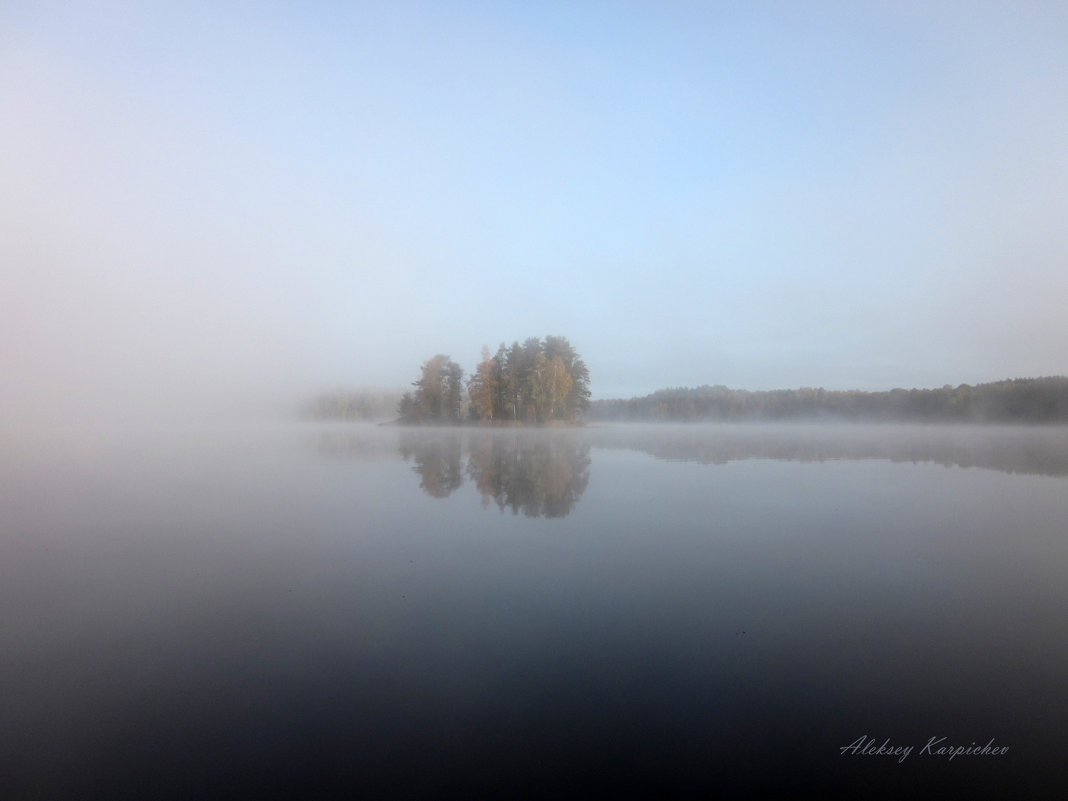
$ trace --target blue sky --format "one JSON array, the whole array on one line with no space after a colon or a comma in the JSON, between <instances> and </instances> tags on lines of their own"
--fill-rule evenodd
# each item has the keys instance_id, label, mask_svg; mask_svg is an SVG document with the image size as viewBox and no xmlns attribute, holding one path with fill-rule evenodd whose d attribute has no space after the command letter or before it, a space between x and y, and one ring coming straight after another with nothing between
<instances>
[{"instance_id":1,"label":"blue sky","mask_svg":"<svg viewBox=\"0 0 1068 801\"><path fill-rule=\"evenodd\" d=\"M9 409L109 405L124 397L151 407L198 392L237 396L301 395L334 385L405 386L428 357L442 351L472 370L482 345L554 333L568 336L590 366L594 397L644 394L661 387L720 383L750 389L805 386L882 389L1068 373L1068 47L1068 7L1061 3L411 3L7 3L0 11L0 248L6 312L0 322L1 387Z\"/></svg>"}]
</instances>

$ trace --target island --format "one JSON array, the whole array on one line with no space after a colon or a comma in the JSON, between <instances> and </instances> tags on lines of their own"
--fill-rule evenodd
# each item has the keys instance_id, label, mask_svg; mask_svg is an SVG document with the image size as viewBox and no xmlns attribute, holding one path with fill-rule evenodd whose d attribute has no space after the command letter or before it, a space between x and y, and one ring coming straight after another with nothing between
<instances>
[{"instance_id":1,"label":"island","mask_svg":"<svg viewBox=\"0 0 1068 801\"><path fill-rule=\"evenodd\" d=\"M543 338L529 337L521 345L517 340L508 348L502 341L495 355L491 356L488 346L483 345L481 361L465 383L463 369L446 355L437 354L422 365L420 376L413 384L414 391L405 392L398 405L399 425L437 424L458 425L467 422L491 425L574 425L590 403L589 372L584 362L566 337L549 335Z\"/></svg>"}]
</instances>

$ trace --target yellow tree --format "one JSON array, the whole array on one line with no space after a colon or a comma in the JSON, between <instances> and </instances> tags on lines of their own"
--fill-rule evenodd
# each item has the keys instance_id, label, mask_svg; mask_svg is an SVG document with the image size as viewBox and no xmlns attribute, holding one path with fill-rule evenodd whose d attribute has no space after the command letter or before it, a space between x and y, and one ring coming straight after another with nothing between
<instances>
[{"instance_id":1,"label":"yellow tree","mask_svg":"<svg viewBox=\"0 0 1068 801\"><path fill-rule=\"evenodd\" d=\"M557 355L549 359L540 351L535 357L532 373L531 393L535 408L536 418L540 421L555 419L566 415L565 402L572 387L572 379L561 357Z\"/></svg>"},{"instance_id":2,"label":"yellow tree","mask_svg":"<svg viewBox=\"0 0 1068 801\"><path fill-rule=\"evenodd\" d=\"M459 421L462 403L463 376L461 367L446 356L439 353L422 366L421 378L412 384L416 387L411 410L416 420L429 420L438 422L449 421Z\"/></svg>"},{"instance_id":3,"label":"yellow tree","mask_svg":"<svg viewBox=\"0 0 1068 801\"><path fill-rule=\"evenodd\" d=\"M563 418L567 415L566 402L573 385L573 380L565 364L560 356L554 356L548 363L544 380L547 386L547 391L551 419Z\"/></svg>"},{"instance_id":4,"label":"yellow tree","mask_svg":"<svg viewBox=\"0 0 1068 801\"><path fill-rule=\"evenodd\" d=\"M468 382L468 390L470 399L474 412L478 419L493 420L494 402L498 392L498 382L496 365L487 346L483 345L481 353L483 358Z\"/></svg>"}]
</instances>

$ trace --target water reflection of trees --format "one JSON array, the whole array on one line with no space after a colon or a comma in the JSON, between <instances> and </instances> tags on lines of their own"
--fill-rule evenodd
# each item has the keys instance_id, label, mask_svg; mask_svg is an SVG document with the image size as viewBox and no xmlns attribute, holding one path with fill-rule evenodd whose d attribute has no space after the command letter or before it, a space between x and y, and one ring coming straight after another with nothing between
<instances>
[{"instance_id":1,"label":"water reflection of trees","mask_svg":"<svg viewBox=\"0 0 1068 801\"><path fill-rule=\"evenodd\" d=\"M827 425L783 424L625 425L598 427L592 441L595 447L637 450L664 460L719 464L750 458L808 462L882 459L896 462L929 463L968 468L992 469L1000 472L1068 476L1068 426L1040 426L853 424Z\"/></svg>"},{"instance_id":2,"label":"water reflection of trees","mask_svg":"<svg viewBox=\"0 0 1068 801\"><path fill-rule=\"evenodd\" d=\"M563 517L569 514L584 492L589 481L590 445L566 433L528 432L473 432L469 434L434 430L402 435L399 440L399 452L404 459L413 463L413 470L420 478L420 488L432 497L445 498L460 487L467 477L474 482L481 496L484 510L493 501L501 511L506 509L532 517Z\"/></svg>"},{"instance_id":3,"label":"water reflection of trees","mask_svg":"<svg viewBox=\"0 0 1068 801\"><path fill-rule=\"evenodd\" d=\"M556 437L545 438L486 436L472 442L467 471L481 494L483 508L487 508L492 499L502 511L508 507L517 515L521 509L526 516L562 517L568 514L586 489L589 480L590 446L570 438Z\"/></svg>"},{"instance_id":4,"label":"water reflection of trees","mask_svg":"<svg viewBox=\"0 0 1068 801\"><path fill-rule=\"evenodd\" d=\"M420 486L427 494L437 498L444 498L460 487L464 482L462 441L458 435L445 435L433 437L402 440L400 447L401 455L406 461L414 461L413 471L420 476Z\"/></svg>"},{"instance_id":5,"label":"water reflection of trees","mask_svg":"<svg viewBox=\"0 0 1068 801\"><path fill-rule=\"evenodd\" d=\"M492 501L499 508L530 516L561 517L567 515L583 495L590 477L591 449L624 449L646 453L658 459L716 464L754 458L806 462L872 459L996 470L1009 473L1068 476L1068 426L912 425L810 425L782 424L664 424L594 426L577 430L400 429L359 426L321 430L317 438L319 453L326 458L361 460L395 459L398 453L413 465L422 489L433 497L446 498L468 479L474 482L487 509Z\"/></svg>"}]
</instances>

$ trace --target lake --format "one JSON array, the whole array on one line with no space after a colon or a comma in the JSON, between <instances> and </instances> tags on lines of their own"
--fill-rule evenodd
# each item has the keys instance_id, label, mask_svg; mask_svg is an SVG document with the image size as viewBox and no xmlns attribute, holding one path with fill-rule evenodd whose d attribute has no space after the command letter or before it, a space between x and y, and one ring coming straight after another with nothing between
<instances>
[{"instance_id":1,"label":"lake","mask_svg":"<svg viewBox=\"0 0 1068 801\"><path fill-rule=\"evenodd\" d=\"M406 429L365 425L282 424L26 434L9 442L0 456L0 798L281 798L584 797L1059 798L1068 784L1068 429L1060 427L770 425L604 426L573 430Z\"/></svg>"}]
</instances>

